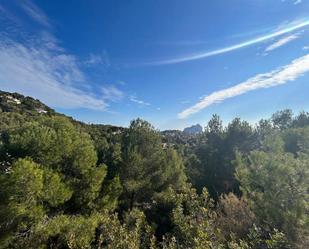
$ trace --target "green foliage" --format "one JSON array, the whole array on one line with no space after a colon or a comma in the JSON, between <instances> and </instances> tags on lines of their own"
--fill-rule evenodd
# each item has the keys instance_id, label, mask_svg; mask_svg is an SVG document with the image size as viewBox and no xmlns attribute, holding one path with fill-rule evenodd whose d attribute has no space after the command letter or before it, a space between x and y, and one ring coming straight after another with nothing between
<instances>
[{"instance_id":1,"label":"green foliage","mask_svg":"<svg viewBox=\"0 0 309 249\"><path fill-rule=\"evenodd\" d=\"M155 242L152 236L152 231L151 227L147 224L146 219L143 213L136 209L134 209L129 212L125 214L125 223L121 224L116 214L112 215L106 215L101 218L101 223L98 229L99 235L98 242L97 240L96 248L125 249L138 249L155 248Z\"/></svg>"},{"instance_id":2,"label":"green foliage","mask_svg":"<svg viewBox=\"0 0 309 249\"><path fill-rule=\"evenodd\" d=\"M287 109L285 110L279 111L273 114L272 116L272 120L274 127L275 127L282 130L282 129L286 129L291 127L293 120L293 114L291 110Z\"/></svg>"},{"instance_id":3,"label":"green foliage","mask_svg":"<svg viewBox=\"0 0 309 249\"><path fill-rule=\"evenodd\" d=\"M300 114L293 119L293 121L292 125L294 128L299 127L305 127L309 125L309 113L307 112L301 112Z\"/></svg>"},{"instance_id":4,"label":"green foliage","mask_svg":"<svg viewBox=\"0 0 309 249\"><path fill-rule=\"evenodd\" d=\"M255 146L253 129L251 127L248 123L237 118L230 123L226 129L223 128L222 123L219 116L214 115L208 124L203 135L192 154L189 154L187 162L187 167L189 170L189 175L194 185L200 191L205 186L209 189L210 195L216 199L223 193L227 193L231 191L238 192L238 183L234 177L235 169L234 165L231 163L235 158L235 151L241 151L247 153Z\"/></svg>"},{"instance_id":5,"label":"green foliage","mask_svg":"<svg viewBox=\"0 0 309 249\"><path fill-rule=\"evenodd\" d=\"M45 188L44 186L43 197L44 201L48 202L48 204L52 207L56 207L64 203L72 197L73 191L65 184L63 179L61 179L61 175L58 173L54 172L51 170L46 169L44 172L44 181L43 181Z\"/></svg>"},{"instance_id":6,"label":"green foliage","mask_svg":"<svg viewBox=\"0 0 309 249\"><path fill-rule=\"evenodd\" d=\"M282 137L282 138L284 142L284 150L288 152L292 153L297 156L297 154L302 153L304 153L309 154L309 127L306 127L302 128L297 128L289 129L283 132Z\"/></svg>"},{"instance_id":7,"label":"green foliage","mask_svg":"<svg viewBox=\"0 0 309 249\"><path fill-rule=\"evenodd\" d=\"M76 215L78 216L59 215L43 221L38 224L35 228L35 233L32 239L37 245L44 248L48 241L49 247L61 248L65 247L66 248L74 249L83 248L91 248L91 244L95 241L95 231L98 226L99 222L99 214L95 214L88 217Z\"/></svg>"},{"instance_id":8,"label":"green foliage","mask_svg":"<svg viewBox=\"0 0 309 249\"><path fill-rule=\"evenodd\" d=\"M198 195L194 189L187 187L185 191L178 194L173 191L170 192L169 200L176 204L171 213L171 220L173 229L165 235L161 244L163 248L194 248L199 249L206 248L223 248L218 238L220 237L219 232L215 228L213 224L214 223L213 216L213 202L209 197L207 190L205 189L201 195Z\"/></svg>"},{"instance_id":9,"label":"green foliage","mask_svg":"<svg viewBox=\"0 0 309 249\"><path fill-rule=\"evenodd\" d=\"M0 248L5 248L18 237L28 234L33 224L35 224L44 217L45 211L42 203L42 199L45 187L44 184L44 173L40 166L29 159L20 159L13 164L6 173L1 175L0 180L1 188L0 192L1 200L0 212L1 232L0 234L1 238Z\"/></svg>"},{"instance_id":10,"label":"green foliage","mask_svg":"<svg viewBox=\"0 0 309 249\"><path fill-rule=\"evenodd\" d=\"M0 235L2 248L10 247L15 248L42 248L56 244L56 248L63 246L70 248L90 248L90 243L94 237L98 222L92 214L96 212L101 212L105 209L112 209L116 207L118 197L121 191L119 178L112 178L108 181L104 181L107 174L107 166L97 163L97 157L94 145L87 134L80 131L66 118L58 117L40 117L32 121L26 122L17 127L10 127L4 128L1 146L1 162L2 167L0 176L1 186L0 194L2 202L0 207L1 221L1 231Z\"/></svg>"},{"instance_id":11,"label":"green foliage","mask_svg":"<svg viewBox=\"0 0 309 249\"><path fill-rule=\"evenodd\" d=\"M247 236L243 239L237 240L232 234L232 238L227 244L227 248L230 249L259 249L263 248L268 249L290 249L292 248L289 243L284 234L275 229L271 232L265 234L265 232L263 233L262 229L256 226L253 226L249 231Z\"/></svg>"},{"instance_id":12,"label":"green foliage","mask_svg":"<svg viewBox=\"0 0 309 249\"><path fill-rule=\"evenodd\" d=\"M170 149L165 150L162 148L161 137L148 122L138 119L131 122L131 124L124 136L122 156L123 154L122 164L119 172L124 190L124 199L126 206L130 209L137 205L151 202L155 194L163 191L170 186L176 189L180 189L186 180L183 163L174 150Z\"/></svg>"},{"instance_id":13,"label":"green foliage","mask_svg":"<svg viewBox=\"0 0 309 249\"><path fill-rule=\"evenodd\" d=\"M216 209L217 216L216 219L216 225L220 230L226 240L232 233L235 238L240 239L245 238L249 230L253 225L255 221L255 215L250 208L244 198L238 198L234 193L229 193L228 195L224 195L220 196Z\"/></svg>"},{"instance_id":14,"label":"green foliage","mask_svg":"<svg viewBox=\"0 0 309 249\"><path fill-rule=\"evenodd\" d=\"M254 127L236 117L224 128L219 116L215 115L209 122L203 134L190 135L177 131L158 132L147 122L141 119L133 120L128 129L104 125L87 125L59 114L38 101L21 95L0 92L0 248L65 248L174 249L226 249L287 249L294 248L301 249L309 247L308 191L309 187L309 114L304 112L294 118L290 109L275 113L270 120L262 120Z\"/></svg>"},{"instance_id":15,"label":"green foliage","mask_svg":"<svg viewBox=\"0 0 309 249\"><path fill-rule=\"evenodd\" d=\"M291 154L287 153L271 153L254 151L246 158L238 156L236 161L237 167L237 176L240 181L242 191L252 207L261 224L284 231L289 240L296 243L304 238L307 232L309 224L307 215L308 211L308 203L309 197L308 192L309 184L308 180L309 176L308 159L308 155L302 154L296 158Z\"/></svg>"},{"instance_id":16,"label":"green foliage","mask_svg":"<svg viewBox=\"0 0 309 249\"><path fill-rule=\"evenodd\" d=\"M30 97L24 97L23 95L16 93L11 93L0 91L0 113L6 113L11 112L25 114L34 116L37 115L42 115L40 114L46 115L55 114L55 111L44 104L38 100L34 99Z\"/></svg>"}]
</instances>

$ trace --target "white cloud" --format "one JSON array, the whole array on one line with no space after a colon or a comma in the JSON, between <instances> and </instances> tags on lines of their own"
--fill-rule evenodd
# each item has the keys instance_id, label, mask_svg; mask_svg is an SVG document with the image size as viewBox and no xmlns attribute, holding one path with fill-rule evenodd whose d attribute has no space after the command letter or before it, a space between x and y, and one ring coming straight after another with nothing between
<instances>
[{"instance_id":1,"label":"white cloud","mask_svg":"<svg viewBox=\"0 0 309 249\"><path fill-rule=\"evenodd\" d=\"M282 46L294 40L299 38L300 36L300 34L293 34L282 38L278 40L274 43L269 46L265 49L265 52L269 52Z\"/></svg>"},{"instance_id":2,"label":"white cloud","mask_svg":"<svg viewBox=\"0 0 309 249\"><path fill-rule=\"evenodd\" d=\"M41 31L39 34L39 38L37 37L32 38L32 41L33 43L38 41L38 46L43 46L50 50L56 51L59 52L65 52L64 47L63 49L60 45L59 47L60 42L56 37L49 32L47 31Z\"/></svg>"},{"instance_id":3,"label":"white cloud","mask_svg":"<svg viewBox=\"0 0 309 249\"><path fill-rule=\"evenodd\" d=\"M304 20L306 21L300 21L287 24L286 24L278 30L274 30L274 31L266 35L258 37L254 39L242 42L234 45L211 51L202 52L185 56L174 58L143 63L142 65L149 66L163 65L170 64L174 64L183 62L196 60L205 58L233 51L259 43L269 40L273 38L278 37L309 25L309 20Z\"/></svg>"},{"instance_id":4,"label":"white cloud","mask_svg":"<svg viewBox=\"0 0 309 249\"><path fill-rule=\"evenodd\" d=\"M42 10L33 3L30 1L23 1L23 2L21 5L21 6L28 15L30 17L35 21L44 26L49 27L51 26L47 16L45 14Z\"/></svg>"},{"instance_id":5,"label":"white cloud","mask_svg":"<svg viewBox=\"0 0 309 249\"><path fill-rule=\"evenodd\" d=\"M294 80L301 76L305 73L309 71L309 54L308 54L293 61L288 65L279 68L275 70L268 73L260 74L253 77L242 83L236 85L232 87L217 91L214 92L206 96L196 104L186 109L178 114L178 117L182 119L186 118L193 114L198 112L211 105L222 102L226 99L241 95L247 92L255 90L262 88L267 88L276 86L281 85Z\"/></svg>"},{"instance_id":6,"label":"white cloud","mask_svg":"<svg viewBox=\"0 0 309 249\"><path fill-rule=\"evenodd\" d=\"M104 86L102 87L103 99L106 100L114 102L117 102L121 100L124 96L124 93L120 90L118 89L114 86Z\"/></svg>"},{"instance_id":7,"label":"white cloud","mask_svg":"<svg viewBox=\"0 0 309 249\"><path fill-rule=\"evenodd\" d=\"M134 96L130 96L129 99L131 101L138 104L148 106L151 104L149 103L148 103L142 100L138 99Z\"/></svg>"},{"instance_id":8,"label":"white cloud","mask_svg":"<svg viewBox=\"0 0 309 249\"><path fill-rule=\"evenodd\" d=\"M289 0L289 4L291 2L295 4L293 5L297 5L303 2L302 1L302 0L291 0L290 2ZM281 2L286 2L286 0L281 0Z\"/></svg>"},{"instance_id":9,"label":"white cloud","mask_svg":"<svg viewBox=\"0 0 309 249\"><path fill-rule=\"evenodd\" d=\"M24 26L18 24L14 16L10 15L9 11L0 5L0 13L4 19L12 21L9 26L7 32L0 32L0 89L7 91L16 91L39 99L52 107L65 108L85 108L97 110L106 110L109 101L113 102L121 98L121 93L118 89L111 87L103 87L101 93L97 91L94 95L94 90L91 85L87 84L88 79L81 67L86 64L75 56L66 52L64 48L60 46L60 41L49 31L52 27L49 19L41 9L30 0L18 2L21 9L33 20L43 26L34 35L23 30ZM103 56L97 57L91 54L89 63L105 63Z\"/></svg>"},{"instance_id":10,"label":"white cloud","mask_svg":"<svg viewBox=\"0 0 309 249\"><path fill-rule=\"evenodd\" d=\"M98 68L102 70L108 69L111 65L111 63L108 55L107 52L103 51L103 52L99 54L95 54L91 53L84 61L83 64L88 67L96 67L98 70Z\"/></svg>"},{"instance_id":11,"label":"white cloud","mask_svg":"<svg viewBox=\"0 0 309 249\"><path fill-rule=\"evenodd\" d=\"M309 46L305 46L304 45L303 50L309 50Z\"/></svg>"},{"instance_id":12,"label":"white cloud","mask_svg":"<svg viewBox=\"0 0 309 249\"><path fill-rule=\"evenodd\" d=\"M40 39L33 42L32 40L22 43L14 41L6 37L0 37L0 89L8 91L16 91L39 99L43 101L47 104L53 107L68 108L86 108L100 110L104 110L107 106L106 101L93 96L93 94L82 89L90 87L86 83L86 77L79 67L77 58L75 56L65 53L63 49L53 49L53 46L46 46L46 43Z\"/></svg>"}]
</instances>

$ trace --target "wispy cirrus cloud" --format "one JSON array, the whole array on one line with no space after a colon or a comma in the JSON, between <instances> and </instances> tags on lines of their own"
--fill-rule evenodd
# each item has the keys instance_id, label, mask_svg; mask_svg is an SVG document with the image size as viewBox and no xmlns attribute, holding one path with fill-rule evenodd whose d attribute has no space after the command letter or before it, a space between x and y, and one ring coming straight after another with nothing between
<instances>
[{"instance_id":1,"label":"wispy cirrus cloud","mask_svg":"<svg viewBox=\"0 0 309 249\"><path fill-rule=\"evenodd\" d=\"M0 33L0 90L15 91L40 99L52 107L68 109L77 108L83 108L106 111L110 102L116 102L122 98L123 93L115 87L107 85L101 88L101 91L95 91L88 83L89 78L84 69L85 62L74 55L69 53L60 45L60 41L51 33L51 21L43 11L31 1L27 1L17 2L18 5L30 18L41 26L35 34L30 34L23 30L24 25L16 25L17 22L7 9L0 5L0 13L4 13L1 18L12 21L7 32ZM105 61L100 57L90 56L88 63L102 63ZM14 29L14 32L8 32Z\"/></svg>"},{"instance_id":2,"label":"wispy cirrus cloud","mask_svg":"<svg viewBox=\"0 0 309 249\"><path fill-rule=\"evenodd\" d=\"M247 92L252 91L263 88L268 88L276 86L285 84L296 79L309 71L309 54L308 54L293 61L289 64L283 67L281 67L268 73L259 74L249 79L242 83L235 85L235 86L211 93L211 94L206 96L194 105L184 110L178 114L178 117L182 119L186 118L214 104L219 103L227 99L241 95Z\"/></svg>"},{"instance_id":3,"label":"wispy cirrus cloud","mask_svg":"<svg viewBox=\"0 0 309 249\"><path fill-rule=\"evenodd\" d=\"M113 102L117 102L123 99L124 95L124 93L120 90L114 86L110 85L108 86L103 86L101 90L102 90L103 98L105 100L111 101Z\"/></svg>"},{"instance_id":4,"label":"wispy cirrus cloud","mask_svg":"<svg viewBox=\"0 0 309 249\"><path fill-rule=\"evenodd\" d=\"M222 54L236 50L253 45L259 43L269 40L273 38L278 37L309 25L309 20L303 20L287 24L286 24L278 30L274 30L274 31L268 34L246 41L230 46L210 51L202 52L185 56L178 57L162 60L153 61L149 62L143 63L144 66L152 66L161 65L174 64L183 62L196 60L205 58L217 55Z\"/></svg>"},{"instance_id":5,"label":"wispy cirrus cloud","mask_svg":"<svg viewBox=\"0 0 309 249\"><path fill-rule=\"evenodd\" d=\"M272 44L268 46L265 50L265 52L269 52L289 43L301 37L301 33L296 33L298 34L294 34L287 36L286 36L278 40Z\"/></svg>"},{"instance_id":6,"label":"wispy cirrus cloud","mask_svg":"<svg viewBox=\"0 0 309 249\"><path fill-rule=\"evenodd\" d=\"M99 54L93 54L92 52L84 62L85 65L90 66L104 66L102 67L107 68L111 65L109 57L107 53L107 52L103 51L105 52L103 52Z\"/></svg>"},{"instance_id":7,"label":"wispy cirrus cloud","mask_svg":"<svg viewBox=\"0 0 309 249\"><path fill-rule=\"evenodd\" d=\"M0 39L0 86L2 90L15 91L38 98L53 107L68 108L81 108L81 107L98 110L105 110L108 105L106 101L93 95L91 91L87 91L86 76L80 68L78 64L78 59L73 55L67 53L59 48L55 49L51 46L46 46L46 43L42 40L18 42L7 37L1 36Z\"/></svg>"},{"instance_id":8,"label":"wispy cirrus cloud","mask_svg":"<svg viewBox=\"0 0 309 249\"><path fill-rule=\"evenodd\" d=\"M95 64L99 64L103 63L103 60L101 56L99 55L94 54L90 54L88 58L86 59L85 64L91 65Z\"/></svg>"},{"instance_id":9,"label":"wispy cirrus cloud","mask_svg":"<svg viewBox=\"0 0 309 249\"><path fill-rule=\"evenodd\" d=\"M134 96L130 96L129 99L131 102L137 103L137 104L146 106L150 106L151 104L142 100L141 100Z\"/></svg>"},{"instance_id":10,"label":"wispy cirrus cloud","mask_svg":"<svg viewBox=\"0 0 309 249\"><path fill-rule=\"evenodd\" d=\"M297 5L303 2L302 0L281 0L281 2L286 2L292 4Z\"/></svg>"},{"instance_id":11,"label":"wispy cirrus cloud","mask_svg":"<svg viewBox=\"0 0 309 249\"><path fill-rule=\"evenodd\" d=\"M49 20L45 13L31 1L23 1L21 4L22 9L27 13L30 18L42 25L47 27L51 27L50 21Z\"/></svg>"}]
</instances>

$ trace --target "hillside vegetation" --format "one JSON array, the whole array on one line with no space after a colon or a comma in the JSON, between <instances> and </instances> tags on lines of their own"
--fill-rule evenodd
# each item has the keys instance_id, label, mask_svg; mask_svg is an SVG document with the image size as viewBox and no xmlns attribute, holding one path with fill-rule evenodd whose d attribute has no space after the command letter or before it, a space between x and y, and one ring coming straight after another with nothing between
<instances>
[{"instance_id":1,"label":"hillside vegetation","mask_svg":"<svg viewBox=\"0 0 309 249\"><path fill-rule=\"evenodd\" d=\"M103 125L88 125L58 113L39 101L16 93L0 92L0 248L61 248L160 249L226 249L262 249L309 248L309 113L303 112L294 117L290 110L279 111L267 120L261 120L255 127L237 117L224 128L219 116L214 115L200 134L185 134L179 131L158 132L149 122L139 119L133 120L128 128Z\"/></svg>"}]
</instances>

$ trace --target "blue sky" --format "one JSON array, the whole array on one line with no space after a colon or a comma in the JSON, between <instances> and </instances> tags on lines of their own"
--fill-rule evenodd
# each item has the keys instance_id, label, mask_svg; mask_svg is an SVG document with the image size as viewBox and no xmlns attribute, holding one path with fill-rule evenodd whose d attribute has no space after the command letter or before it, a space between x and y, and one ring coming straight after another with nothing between
<instances>
[{"instance_id":1,"label":"blue sky","mask_svg":"<svg viewBox=\"0 0 309 249\"><path fill-rule=\"evenodd\" d=\"M309 0L303 0L176 0L84 1L72 0L34 1L0 0L0 90L16 91L39 99L59 111L82 121L127 126L132 119L140 117L149 121L158 129L181 129L192 124L199 123L204 126L214 113L219 114L226 124L236 116L254 123L280 109L292 108L295 113L309 108Z\"/></svg>"}]
</instances>

